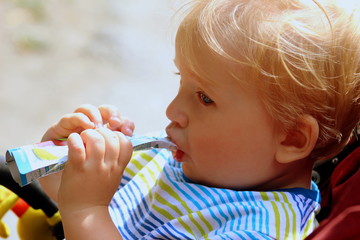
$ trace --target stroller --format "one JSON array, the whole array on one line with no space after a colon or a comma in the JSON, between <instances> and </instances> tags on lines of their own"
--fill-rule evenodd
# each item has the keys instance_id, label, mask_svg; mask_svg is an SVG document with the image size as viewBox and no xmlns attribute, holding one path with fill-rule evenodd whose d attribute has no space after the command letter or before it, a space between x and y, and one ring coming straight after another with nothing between
<instances>
[{"instance_id":1,"label":"stroller","mask_svg":"<svg viewBox=\"0 0 360 240\"><path fill-rule=\"evenodd\" d=\"M360 218L360 158L360 124L354 131L353 137L343 151L330 160L314 169L314 179L317 183L321 192L322 201L321 202L321 210L317 217L320 225L313 233L306 238L307 240L314 239L318 240L341 239L352 239L350 240L360 239L360 230L359 226Z\"/></svg>"},{"instance_id":2,"label":"stroller","mask_svg":"<svg viewBox=\"0 0 360 240\"><path fill-rule=\"evenodd\" d=\"M7 211L12 210L19 219L17 225L18 236L22 240L56 240L64 239L64 234L62 226L61 219L57 206L42 190L38 182L34 182L28 185L21 187L14 181L8 167L5 163L5 158L0 155L0 238L7 238L10 233L6 225L1 220L4 215Z\"/></svg>"}]
</instances>

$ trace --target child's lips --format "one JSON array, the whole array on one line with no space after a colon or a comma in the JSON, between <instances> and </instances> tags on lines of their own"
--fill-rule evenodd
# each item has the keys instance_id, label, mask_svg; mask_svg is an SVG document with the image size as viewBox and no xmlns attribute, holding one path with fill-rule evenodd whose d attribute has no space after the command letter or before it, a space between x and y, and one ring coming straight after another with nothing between
<instances>
[{"instance_id":1,"label":"child's lips","mask_svg":"<svg viewBox=\"0 0 360 240\"><path fill-rule=\"evenodd\" d=\"M178 162L182 162L183 156L184 156L184 152L178 149L172 152L174 159Z\"/></svg>"},{"instance_id":2,"label":"child's lips","mask_svg":"<svg viewBox=\"0 0 360 240\"><path fill-rule=\"evenodd\" d=\"M180 151L179 146L176 141L172 136L171 132L171 128L169 127L167 127L166 131L169 138L175 145L177 145L178 148L177 149L172 151L172 155L174 159L178 162L182 162L183 160L184 154L185 154L181 149Z\"/></svg>"}]
</instances>

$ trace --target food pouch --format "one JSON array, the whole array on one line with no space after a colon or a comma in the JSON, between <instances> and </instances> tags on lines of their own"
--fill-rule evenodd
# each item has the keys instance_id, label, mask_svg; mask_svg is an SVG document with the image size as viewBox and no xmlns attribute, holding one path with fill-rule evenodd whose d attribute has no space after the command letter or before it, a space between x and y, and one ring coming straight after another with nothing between
<instances>
[{"instance_id":1,"label":"food pouch","mask_svg":"<svg viewBox=\"0 0 360 240\"><path fill-rule=\"evenodd\" d=\"M20 186L24 186L41 177L63 170L68 157L68 148L66 140L53 140L6 150L6 161L13 178ZM163 148L171 150L175 150L177 146L167 138L142 136L138 136L128 137L132 144L134 151L143 150L154 148Z\"/></svg>"}]
</instances>

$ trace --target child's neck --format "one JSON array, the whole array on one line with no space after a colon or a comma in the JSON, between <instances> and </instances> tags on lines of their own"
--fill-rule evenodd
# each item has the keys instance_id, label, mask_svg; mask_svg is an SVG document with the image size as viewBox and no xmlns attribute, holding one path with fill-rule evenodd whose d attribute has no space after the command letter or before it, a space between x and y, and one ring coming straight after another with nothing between
<instances>
[{"instance_id":1,"label":"child's neck","mask_svg":"<svg viewBox=\"0 0 360 240\"><path fill-rule=\"evenodd\" d=\"M283 189L296 188L300 188L311 189L311 180L313 164L309 164L305 165L306 164L295 164L287 169L288 170L273 179L271 179L265 183L257 186L251 189L257 191L265 191Z\"/></svg>"}]
</instances>

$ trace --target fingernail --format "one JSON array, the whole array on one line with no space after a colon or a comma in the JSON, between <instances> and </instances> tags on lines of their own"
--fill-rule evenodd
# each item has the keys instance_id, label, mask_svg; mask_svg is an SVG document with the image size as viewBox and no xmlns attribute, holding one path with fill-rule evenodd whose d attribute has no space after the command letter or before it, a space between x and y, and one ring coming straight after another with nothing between
<instances>
[{"instance_id":1,"label":"fingernail","mask_svg":"<svg viewBox=\"0 0 360 240\"><path fill-rule=\"evenodd\" d=\"M125 127L123 131L125 132L123 132L125 135L132 136L133 134L132 128L131 130L129 127L126 127L126 129Z\"/></svg>"}]
</instances>

